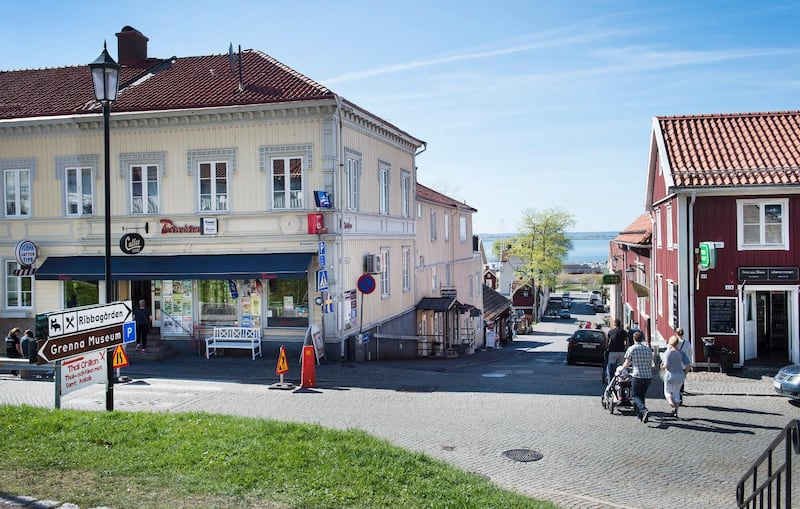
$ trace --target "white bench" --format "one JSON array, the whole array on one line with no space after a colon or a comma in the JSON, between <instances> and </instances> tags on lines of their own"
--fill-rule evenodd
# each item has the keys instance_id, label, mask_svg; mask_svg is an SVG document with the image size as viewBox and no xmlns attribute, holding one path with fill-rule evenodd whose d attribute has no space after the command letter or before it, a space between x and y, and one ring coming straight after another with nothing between
<instances>
[{"instance_id":1,"label":"white bench","mask_svg":"<svg viewBox=\"0 0 800 509\"><path fill-rule=\"evenodd\" d=\"M214 327L212 335L205 339L206 345L206 358L209 359L210 355L216 354L218 349L242 349L251 350L253 361L257 356L262 356L261 345L261 328L231 327Z\"/></svg>"}]
</instances>

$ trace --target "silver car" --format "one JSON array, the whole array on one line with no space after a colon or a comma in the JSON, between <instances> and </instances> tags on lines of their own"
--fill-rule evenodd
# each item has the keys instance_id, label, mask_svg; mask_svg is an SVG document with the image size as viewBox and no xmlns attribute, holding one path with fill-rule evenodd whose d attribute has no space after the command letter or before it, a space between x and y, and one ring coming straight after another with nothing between
<instances>
[{"instance_id":1,"label":"silver car","mask_svg":"<svg viewBox=\"0 0 800 509\"><path fill-rule=\"evenodd\" d=\"M793 364L782 367L774 377L773 382L773 389L779 394L790 398L794 400L800 400L800 364Z\"/></svg>"}]
</instances>

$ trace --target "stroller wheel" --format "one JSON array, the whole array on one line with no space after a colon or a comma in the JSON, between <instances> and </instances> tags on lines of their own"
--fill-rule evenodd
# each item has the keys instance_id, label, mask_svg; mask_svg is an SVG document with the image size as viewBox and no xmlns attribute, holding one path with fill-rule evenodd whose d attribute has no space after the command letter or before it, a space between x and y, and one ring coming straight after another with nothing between
<instances>
[{"instance_id":1,"label":"stroller wheel","mask_svg":"<svg viewBox=\"0 0 800 509\"><path fill-rule=\"evenodd\" d=\"M601 397L601 404L604 409L606 409L608 404L605 398L606 397Z\"/></svg>"},{"instance_id":2,"label":"stroller wheel","mask_svg":"<svg viewBox=\"0 0 800 509\"><path fill-rule=\"evenodd\" d=\"M614 412L614 406L615 406L613 401L609 403L608 408L610 414L613 414Z\"/></svg>"}]
</instances>

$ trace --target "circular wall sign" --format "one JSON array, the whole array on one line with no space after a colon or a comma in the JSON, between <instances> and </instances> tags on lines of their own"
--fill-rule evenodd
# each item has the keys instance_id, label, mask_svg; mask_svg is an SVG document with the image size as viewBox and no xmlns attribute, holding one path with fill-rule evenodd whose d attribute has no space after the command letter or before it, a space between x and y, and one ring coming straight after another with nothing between
<instances>
[{"instance_id":1,"label":"circular wall sign","mask_svg":"<svg viewBox=\"0 0 800 509\"><path fill-rule=\"evenodd\" d=\"M376 287L376 283L374 277L369 274L364 274L359 277L357 284L358 289L364 294L370 294L374 291Z\"/></svg>"},{"instance_id":2,"label":"circular wall sign","mask_svg":"<svg viewBox=\"0 0 800 509\"><path fill-rule=\"evenodd\" d=\"M27 240L23 240L18 242L15 248L15 258L19 264L25 267L31 267L38 258L38 247L31 241Z\"/></svg>"},{"instance_id":3,"label":"circular wall sign","mask_svg":"<svg viewBox=\"0 0 800 509\"><path fill-rule=\"evenodd\" d=\"M144 238L138 233L125 233L120 240L120 248L123 253L133 255L140 253L143 249L145 244Z\"/></svg>"}]
</instances>

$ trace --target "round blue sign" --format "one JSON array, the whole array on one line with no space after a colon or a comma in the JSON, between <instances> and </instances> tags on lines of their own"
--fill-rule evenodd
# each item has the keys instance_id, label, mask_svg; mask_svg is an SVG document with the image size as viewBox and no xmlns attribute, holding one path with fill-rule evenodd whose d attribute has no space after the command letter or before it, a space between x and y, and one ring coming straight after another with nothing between
<instances>
[{"instance_id":1,"label":"round blue sign","mask_svg":"<svg viewBox=\"0 0 800 509\"><path fill-rule=\"evenodd\" d=\"M376 288L376 284L375 280L373 276L369 274L364 274L359 277L357 284L358 289L364 294L369 294L373 292Z\"/></svg>"}]
</instances>

